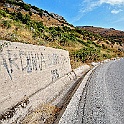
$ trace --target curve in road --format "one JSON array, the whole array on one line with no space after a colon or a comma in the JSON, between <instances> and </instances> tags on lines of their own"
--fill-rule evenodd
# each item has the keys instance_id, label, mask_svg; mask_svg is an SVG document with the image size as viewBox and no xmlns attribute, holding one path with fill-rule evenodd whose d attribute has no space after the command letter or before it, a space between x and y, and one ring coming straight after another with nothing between
<instances>
[{"instance_id":1,"label":"curve in road","mask_svg":"<svg viewBox=\"0 0 124 124\"><path fill-rule=\"evenodd\" d=\"M124 124L124 59L120 59L120 60L111 61L105 64L99 66L90 76L88 80L82 96L79 103L78 113L77 120L77 124Z\"/></svg>"}]
</instances>

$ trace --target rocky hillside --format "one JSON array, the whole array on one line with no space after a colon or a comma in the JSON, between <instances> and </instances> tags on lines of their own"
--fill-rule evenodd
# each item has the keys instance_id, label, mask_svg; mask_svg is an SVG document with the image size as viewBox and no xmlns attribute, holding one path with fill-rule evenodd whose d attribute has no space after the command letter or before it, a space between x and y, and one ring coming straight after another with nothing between
<instances>
[{"instance_id":1,"label":"rocky hillside","mask_svg":"<svg viewBox=\"0 0 124 124\"><path fill-rule=\"evenodd\" d=\"M85 27L75 27L67 22L64 18L64 17L57 15L59 14L49 13L48 11L40 9L35 6L30 5L25 3L21 0L1 0L0 5L0 39L5 40L7 40L17 42L27 43L52 47L62 49L68 50L70 54L72 68L74 68L85 63L89 63L93 61L98 61L109 58L116 57L124 56L123 33L120 32L121 35L113 35L113 31L116 32L116 30L112 29L107 29L99 28L99 31L100 32L96 32L98 28L90 27L91 28ZM104 31L105 33L107 35L104 35ZM106 32L111 32L107 34Z\"/></svg>"},{"instance_id":2,"label":"rocky hillside","mask_svg":"<svg viewBox=\"0 0 124 124\"><path fill-rule=\"evenodd\" d=\"M63 17L58 15L59 14L49 13L48 11L40 9L35 6L30 5L32 4L27 4L25 3L21 0L2 0L0 5L2 6L0 8L2 9L6 9L10 12L16 12L16 13L20 12L24 14L30 14L32 20L38 21L42 21L44 25L49 26L58 26L65 25L69 25L69 23L67 23L67 22Z\"/></svg>"}]
</instances>

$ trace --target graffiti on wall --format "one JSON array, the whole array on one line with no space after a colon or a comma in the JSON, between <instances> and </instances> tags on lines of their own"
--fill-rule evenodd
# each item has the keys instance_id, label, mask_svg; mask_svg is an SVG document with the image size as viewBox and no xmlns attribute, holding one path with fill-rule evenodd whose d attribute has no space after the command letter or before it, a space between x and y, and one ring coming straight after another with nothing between
<instances>
[{"instance_id":1,"label":"graffiti on wall","mask_svg":"<svg viewBox=\"0 0 124 124\"><path fill-rule=\"evenodd\" d=\"M44 69L46 67L46 63L45 58L43 54L44 53L34 53L31 51L29 52L19 51L19 56L21 64L21 70L23 71L27 71L25 72L29 73L33 71L39 71L37 70L42 71L44 66Z\"/></svg>"},{"instance_id":2,"label":"graffiti on wall","mask_svg":"<svg viewBox=\"0 0 124 124\"><path fill-rule=\"evenodd\" d=\"M58 54L60 55L54 53L52 54L48 54L40 52L34 51L24 51L20 50L18 51L8 50L5 52L1 52L0 55L0 70L2 65L7 72L11 80L12 80L12 74L15 70L19 70L23 72L30 73L37 71L41 71L47 69L47 68L51 68L53 66L57 66L57 65L61 66L62 69L65 68L66 65L68 61L68 58L61 54ZM52 80L53 81L58 78L59 78L59 74L57 69L53 70L51 70Z\"/></svg>"},{"instance_id":3,"label":"graffiti on wall","mask_svg":"<svg viewBox=\"0 0 124 124\"><path fill-rule=\"evenodd\" d=\"M55 70L51 70L52 77L52 81L54 81L59 78L58 70L56 68Z\"/></svg>"}]
</instances>

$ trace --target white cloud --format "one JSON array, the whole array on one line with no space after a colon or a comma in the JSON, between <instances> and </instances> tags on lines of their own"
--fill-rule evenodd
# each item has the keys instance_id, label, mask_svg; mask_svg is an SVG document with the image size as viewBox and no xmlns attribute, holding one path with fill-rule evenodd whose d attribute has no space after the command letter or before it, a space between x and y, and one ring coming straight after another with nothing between
<instances>
[{"instance_id":1,"label":"white cloud","mask_svg":"<svg viewBox=\"0 0 124 124\"><path fill-rule=\"evenodd\" d=\"M100 3L103 4L104 3L112 5L120 5L124 4L124 0L100 0Z\"/></svg>"},{"instance_id":2,"label":"white cloud","mask_svg":"<svg viewBox=\"0 0 124 124\"><path fill-rule=\"evenodd\" d=\"M118 10L112 10L111 13L113 14L117 14L121 12L122 11L124 11L120 9Z\"/></svg>"},{"instance_id":3,"label":"white cloud","mask_svg":"<svg viewBox=\"0 0 124 124\"><path fill-rule=\"evenodd\" d=\"M81 5L81 7L79 11L79 15L73 20L76 21L77 21L81 19L86 13L91 11L98 7L99 7L104 4L107 4L111 6L116 8L116 10L112 10L111 13L113 14L117 14L122 11L120 8L120 7L124 7L124 0L81 0L83 1Z\"/></svg>"},{"instance_id":4,"label":"white cloud","mask_svg":"<svg viewBox=\"0 0 124 124\"><path fill-rule=\"evenodd\" d=\"M91 2L91 3L84 8L84 6L81 10L80 8L80 12L84 13L87 12L92 11L94 8L99 6L99 2Z\"/></svg>"},{"instance_id":5,"label":"white cloud","mask_svg":"<svg viewBox=\"0 0 124 124\"><path fill-rule=\"evenodd\" d=\"M92 0L87 0L83 1L83 2L79 11L79 15L78 13L77 17L74 18L73 22L80 20L86 13L91 11L95 8L99 6L100 6L100 2L99 1L95 1L95 2Z\"/></svg>"},{"instance_id":6,"label":"white cloud","mask_svg":"<svg viewBox=\"0 0 124 124\"><path fill-rule=\"evenodd\" d=\"M86 7L84 11L85 12L86 11L90 11L94 9L96 7L98 7L104 4L107 4L111 6L119 6L124 5L124 0L95 0L97 1L91 0L84 0L86 1L81 4L85 4L86 2Z\"/></svg>"}]
</instances>

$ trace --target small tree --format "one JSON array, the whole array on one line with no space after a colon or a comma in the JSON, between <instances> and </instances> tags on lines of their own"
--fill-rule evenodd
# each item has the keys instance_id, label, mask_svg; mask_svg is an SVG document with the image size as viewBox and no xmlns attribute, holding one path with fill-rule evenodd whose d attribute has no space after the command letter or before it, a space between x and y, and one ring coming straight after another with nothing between
<instances>
[{"instance_id":1,"label":"small tree","mask_svg":"<svg viewBox=\"0 0 124 124\"><path fill-rule=\"evenodd\" d=\"M11 25L9 21L5 20L3 21L2 22L3 26L7 28L7 29L11 27Z\"/></svg>"},{"instance_id":2,"label":"small tree","mask_svg":"<svg viewBox=\"0 0 124 124\"><path fill-rule=\"evenodd\" d=\"M23 21L23 16L21 12L20 12L18 13L17 14L17 18L18 20Z\"/></svg>"},{"instance_id":3,"label":"small tree","mask_svg":"<svg viewBox=\"0 0 124 124\"><path fill-rule=\"evenodd\" d=\"M30 20L30 15L26 14L27 15L23 16L23 20L21 21L25 24L29 24L28 23Z\"/></svg>"},{"instance_id":4,"label":"small tree","mask_svg":"<svg viewBox=\"0 0 124 124\"><path fill-rule=\"evenodd\" d=\"M39 12L40 17L42 18L43 14L43 11L41 9Z\"/></svg>"},{"instance_id":5,"label":"small tree","mask_svg":"<svg viewBox=\"0 0 124 124\"><path fill-rule=\"evenodd\" d=\"M29 11L30 11L31 6L27 4L24 4L23 6L24 10Z\"/></svg>"},{"instance_id":6,"label":"small tree","mask_svg":"<svg viewBox=\"0 0 124 124\"><path fill-rule=\"evenodd\" d=\"M29 10L29 15L32 16L32 12L30 11Z\"/></svg>"}]
</instances>

